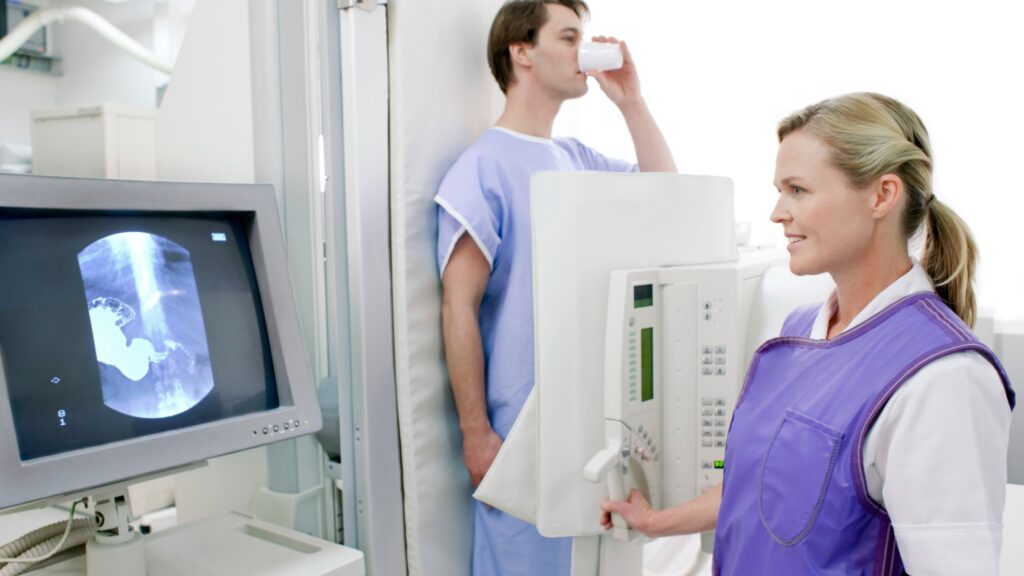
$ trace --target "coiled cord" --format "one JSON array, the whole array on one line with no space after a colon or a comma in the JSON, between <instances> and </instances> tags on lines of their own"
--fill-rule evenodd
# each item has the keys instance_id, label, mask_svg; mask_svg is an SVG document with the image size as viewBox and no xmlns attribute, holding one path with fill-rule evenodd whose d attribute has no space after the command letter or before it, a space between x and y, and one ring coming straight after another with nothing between
<instances>
[{"instance_id":1,"label":"coiled cord","mask_svg":"<svg viewBox=\"0 0 1024 576\"><path fill-rule=\"evenodd\" d=\"M67 521L53 523L32 531L22 537L0 547L0 576L14 576L30 568L32 564L46 560L65 550L82 545L94 536L97 530L95 519L91 517L75 519L74 515L78 502L74 502Z\"/></svg>"}]
</instances>

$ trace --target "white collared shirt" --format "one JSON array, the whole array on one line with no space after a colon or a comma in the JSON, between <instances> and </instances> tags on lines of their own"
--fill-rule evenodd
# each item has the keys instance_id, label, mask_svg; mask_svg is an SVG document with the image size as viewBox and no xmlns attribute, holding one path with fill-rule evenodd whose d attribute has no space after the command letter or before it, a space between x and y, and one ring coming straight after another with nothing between
<instances>
[{"instance_id":1,"label":"white collared shirt","mask_svg":"<svg viewBox=\"0 0 1024 576\"><path fill-rule=\"evenodd\" d=\"M952 353L925 366L900 387L888 401L866 437L862 455L869 496L888 510L906 571L913 576L961 574L999 575L1007 470L1010 412L1001 380L992 365L975 351ZM896 301L911 294L926 291L934 292L930 279L916 260L911 270L876 296L843 331L861 324ZM837 305L835 292L819 311L809 337L824 340Z\"/></svg>"}]
</instances>

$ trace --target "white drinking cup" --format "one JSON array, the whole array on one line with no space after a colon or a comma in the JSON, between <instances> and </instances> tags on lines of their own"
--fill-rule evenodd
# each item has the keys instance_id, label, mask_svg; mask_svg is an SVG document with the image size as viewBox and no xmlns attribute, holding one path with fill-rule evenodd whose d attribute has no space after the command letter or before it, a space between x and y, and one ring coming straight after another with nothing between
<instances>
[{"instance_id":1,"label":"white drinking cup","mask_svg":"<svg viewBox=\"0 0 1024 576\"><path fill-rule=\"evenodd\" d=\"M623 55L619 44L608 42L584 42L580 44L578 56L578 64L581 72L614 70L623 67Z\"/></svg>"}]
</instances>

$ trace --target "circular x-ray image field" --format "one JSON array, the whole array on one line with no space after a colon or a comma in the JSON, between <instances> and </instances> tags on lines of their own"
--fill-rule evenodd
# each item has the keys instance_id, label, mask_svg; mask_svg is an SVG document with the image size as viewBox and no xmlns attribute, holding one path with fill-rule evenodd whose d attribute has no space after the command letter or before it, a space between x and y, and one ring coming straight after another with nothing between
<instances>
[{"instance_id":1,"label":"circular x-ray image field","mask_svg":"<svg viewBox=\"0 0 1024 576\"><path fill-rule=\"evenodd\" d=\"M91 244L78 254L79 267L85 288L104 402L108 407L127 415L144 418L162 418L186 412L208 395L214 386L204 323L190 255L185 248L161 236L140 232L126 232L105 237Z\"/></svg>"}]
</instances>

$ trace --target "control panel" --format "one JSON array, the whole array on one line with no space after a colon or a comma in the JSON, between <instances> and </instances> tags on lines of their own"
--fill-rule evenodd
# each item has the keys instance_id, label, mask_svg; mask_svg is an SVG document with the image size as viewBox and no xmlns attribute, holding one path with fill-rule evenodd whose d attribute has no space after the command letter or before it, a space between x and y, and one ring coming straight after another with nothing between
<instances>
[{"instance_id":1,"label":"control panel","mask_svg":"<svg viewBox=\"0 0 1024 576\"><path fill-rule=\"evenodd\" d=\"M735 266L721 267L710 266L697 270L682 268L668 270L663 273L666 313L666 338L670 343L665 357L669 400L666 405L665 422L671 422L672 464L665 469L666 492L664 505L670 506L692 499L722 480L725 466L725 444L737 391L744 373L738 291L738 272Z\"/></svg>"},{"instance_id":2,"label":"control panel","mask_svg":"<svg viewBox=\"0 0 1024 576\"><path fill-rule=\"evenodd\" d=\"M605 357L605 444L603 449L592 457L584 470L584 477L593 482L607 481L609 498L624 500L635 487L657 508L661 506L661 426L662 422L661 381L661 292L656 271L612 272L609 296ZM631 536L627 526L620 516L613 515L613 535L620 540L628 540Z\"/></svg>"}]
</instances>

